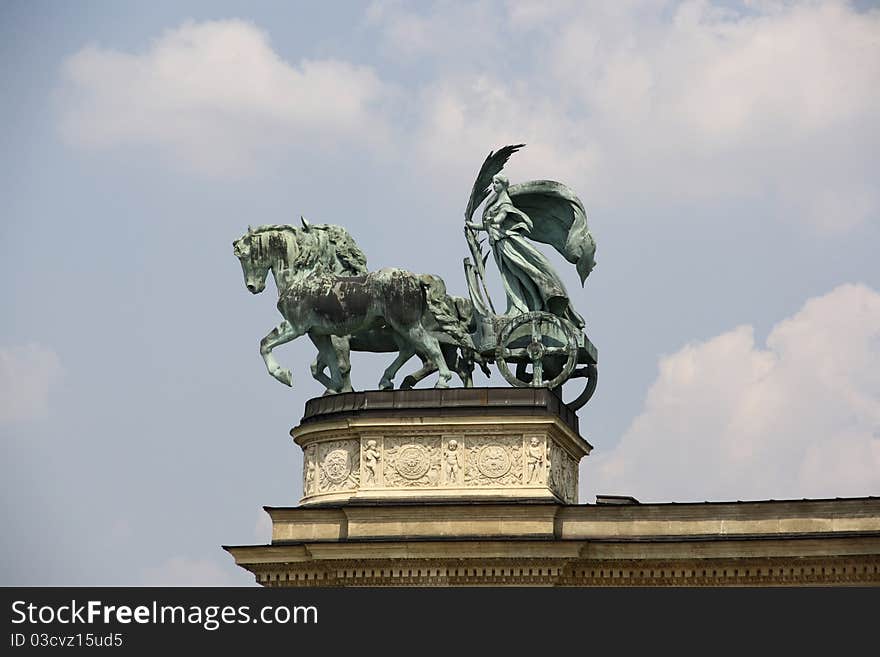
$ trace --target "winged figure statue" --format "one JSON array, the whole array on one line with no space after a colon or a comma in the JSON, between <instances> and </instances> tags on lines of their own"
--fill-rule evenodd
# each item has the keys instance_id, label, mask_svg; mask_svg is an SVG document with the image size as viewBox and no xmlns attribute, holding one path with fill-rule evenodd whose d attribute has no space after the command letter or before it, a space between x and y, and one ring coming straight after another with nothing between
<instances>
[{"instance_id":1,"label":"winged figure statue","mask_svg":"<svg viewBox=\"0 0 880 657\"><path fill-rule=\"evenodd\" d=\"M584 320L576 311L561 279L548 260L532 242L551 245L568 261L575 265L582 285L594 267L596 244L588 228L583 204L570 188L556 181L538 180L512 185L501 172L510 156L525 145L518 144L506 146L488 155L479 172L465 212L465 233L474 262L467 261L465 265L472 301L476 309L484 315L496 314L485 287L485 259L476 232L485 232L506 292L507 304L505 315L513 316L533 311L547 312L569 321L578 328L583 328ZM485 202L481 223L472 220L475 209Z\"/></svg>"}]
</instances>

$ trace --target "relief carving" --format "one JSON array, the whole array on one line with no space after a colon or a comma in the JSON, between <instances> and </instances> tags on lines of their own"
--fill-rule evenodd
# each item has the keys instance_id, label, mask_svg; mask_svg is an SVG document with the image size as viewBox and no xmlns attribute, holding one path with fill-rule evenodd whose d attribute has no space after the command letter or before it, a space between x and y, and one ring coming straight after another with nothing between
<instances>
[{"instance_id":1,"label":"relief carving","mask_svg":"<svg viewBox=\"0 0 880 657\"><path fill-rule=\"evenodd\" d=\"M526 480L528 484L544 483L546 476L546 468L545 447L542 440L538 437L532 436L529 441L527 449L527 469Z\"/></svg>"},{"instance_id":2,"label":"relief carving","mask_svg":"<svg viewBox=\"0 0 880 657\"><path fill-rule=\"evenodd\" d=\"M577 504L577 463L569 456L567 452L551 441L550 448L550 477L549 488L566 503Z\"/></svg>"},{"instance_id":3,"label":"relief carving","mask_svg":"<svg viewBox=\"0 0 880 657\"><path fill-rule=\"evenodd\" d=\"M438 485L441 466L440 459L439 438L434 436L429 438L420 438L418 442L413 441L412 437L398 437L387 439L385 451L385 462L383 470L385 484L390 487L426 487Z\"/></svg>"},{"instance_id":4,"label":"relief carving","mask_svg":"<svg viewBox=\"0 0 880 657\"><path fill-rule=\"evenodd\" d=\"M454 439L449 439L443 454L444 464L444 483L451 485L457 485L460 483L461 463L461 452L458 441Z\"/></svg>"},{"instance_id":5,"label":"relief carving","mask_svg":"<svg viewBox=\"0 0 880 657\"><path fill-rule=\"evenodd\" d=\"M364 469L364 479L363 483L364 487L373 486L378 483L379 467L379 463L381 459L381 454L378 448L377 441L373 439L368 439L365 447L362 451L362 457Z\"/></svg>"},{"instance_id":6,"label":"relief carving","mask_svg":"<svg viewBox=\"0 0 880 657\"><path fill-rule=\"evenodd\" d=\"M314 446L310 446L304 450L303 457L304 461L303 474L303 497L311 496L315 491L317 467L315 463L315 455L316 451Z\"/></svg>"},{"instance_id":7,"label":"relief carving","mask_svg":"<svg viewBox=\"0 0 880 657\"><path fill-rule=\"evenodd\" d=\"M469 441L464 482L466 486L513 486L522 484L522 442L520 437L502 436L495 437L478 437Z\"/></svg>"},{"instance_id":8,"label":"relief carving","mask_svg":"<svg viewBox=\"0 0 880 657\"><path fill-rule=\"evenodd\" d=\"M316 446L317 454L316 461L318 465L317 492L322 493L344 490L350 490L358 487L360 475L359 468L354 468L353 464L358 463L358 442L353 440L320 443Z\"/></svg>"}]
</instances>

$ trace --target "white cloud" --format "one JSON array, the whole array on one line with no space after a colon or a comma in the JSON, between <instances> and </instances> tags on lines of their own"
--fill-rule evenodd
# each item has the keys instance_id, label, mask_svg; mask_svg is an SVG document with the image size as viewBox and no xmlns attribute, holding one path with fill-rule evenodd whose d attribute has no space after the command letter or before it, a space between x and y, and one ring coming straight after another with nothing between
<instances>
[{"instance_id":1,"label":"white cloud","mask_svg":"<svg viewBox=\"0 0 880 657\"><path fill-rule=\"evenodd\" d=\"M242 581L239 573L234 571L239 567L229 564L222 566L209 559L197 559L181 556L175 556L167 560L159 566L145 569L141 585L153 587L223 587L242 586Z\"/></svg>"},{"instance_id":2,"label":"white cloud","mask_svg":"<svg viewBox=\"0 0 880 657\"><path fill-rule=\"evenodd\" d=\"M33 343L22 346L0 348L0 422L22 421L41 417L47 412L50 388L59 378L63 371L58 357L54 351L38 344Z\"/></svg>"},{"instance_id":3,"label":"white cloud","mask_svg":"<svg viewBox=\"0 0 880 657\"><path fill-rule=\"evenodd\" d=\"M666 196L714 198L742 195L758 197L769 194L793 214L825 228L845 228L863 221L880 207L880 196L870 175L872 154L880 145L876 122L880 113L880 11L864 15L838 3L797 4L781 9L739 15L699 1L678 5L670 22L628 22L631 33L618 40L606 39L609 27L580 21L563 28L563 37L552 59L555 75L570 86L590 111L590 122L603 136L601 140L609 169L608 185L616 180ZM628 176L618 176L617 168L627 167Z\"/></svg>"},{"instance_id":4,"label":"white cloud","mask_svg":"<svg viewBox=\"0 0 880 657\"><path fill-rule=\"evenodd\" d=\"M774 326L764 347L755 344L752 327L742 326L710 340L689 345L660 361L660 374L648 394L643 411L630 426L617 447L605 456L597 449L584 466L585 486L601 494L630 494L642 500L672 501L793 498L880 495L880 294L865 286L848 284L807 302L798 313Z\"/></svg>"},{"instance_id":5,"label":"white cloud","mask_svg":"<svg viewBox=\"0 0 880 657\"><path fill-rule=\"evenodd\" d=\"M686 2L439 3L418 9L407 3L376 2L365 11L365 25L374 31L389 64L387 72L407 70L415 81L405 93L371 68L339 60L283 61L259 29L240 20L189 23L163 34L146 53L132 54L87 47L66 61L67 100L62 127L71 142L98 147L130 143L158 145L181 162L209 172L234 173L251 170L270 153L293 149L316 151L333 144L366 145L393 161L420 159L444 176L460 169L467 154L522 140L529 144L529 171L569 182L599 207L639 200L650 203L690 200L716 204L733 199L772 200L771 212L826 230L844 230L874 218L880 210L880 194L872 173L880 143L880 10L860 11L843 2L749 3L737 10L692 0Z\"/></svg>"},{"instance_id":6,"label":"white cloud","mask_svg":"<svg viewBox=\"0 0 880 657\"><path fill-rule=\"evenodd\" d=\"M392 0L379 0L371 3L366 10L366 23L371 26L379 26L385 47L395 58L402 54L408 58L408 64L430 57L436 58L434 63L442 67L488 62L494 57L504 56L504 44L498 31L494 28L499 21L503 21L505 12L487 2L469 3L443 2L421 7L422 11L411 10L413 4ZM476 62L472 56L474 45L478 47L482 60Z\"/></svg>"},{"instance_id":7,"label":"white cloud","mask_svg":"<svg viewBox=\"0 0 880 657\"><path fill-rule=\"evenodd\" d=\"M355 136L359 142L384 140L384 122L379 107L388 91L371 69L332 59L301 61L292 66L273 51L265 33L245 21L229 20L186 24L165 33L144 54L131 54L88 46L70 57L64 64L66 92L62 131L72 143L99 148L127 143L160 145L182 163L208 173L238 173L250 170L262 156L296 145L334 142Z\"/></svg>"},{"instance_id":8,"label":"white cloud","mask_svg":"<svg viewBox=\"0 0 880 657\"><path fill-rule=\"evenodd\" d=\"M847 229L880 211L880 196L873 175L875 154L880 148L880 11L860 12L843 3L753 3L741 12L699 1L679 3L514 3L488 11L494 20L478 22L485 38L474 38L467 23L457 32L445 29L457 12L440 5L422 14L403 5L382 6L373 19L384 31L387 46L411 54L416 47L400 35L425 33L425 25L439 26L443 47L460 64L457 73L444 66L444 76L422 87L422 127L413 140L442 160L460 155L465 144L482 143L492 147L511 140L529 141L547 151L545 159L584 185L594 203L616 204L635 194L653 201L689 199L721 201L733 197L771 198L787 215L824 229ZM416 32L402 28L416 24Z\"/></svg>"},{"instance_id":9,"label":"white cloud","mask_svg":"<svg viewBox=\"0 0 880 657\"><path fill-rule=\"evenodd\" d=\"M474 167L491 150L507 144L526 143L528 148L527 164L530 171L541 171L541 176L568 181L583 180L596 172L599 165L594 150L581 138L581 148L561 148L568 136L578 130L578 124L565 116L550 120L556 113L552 100L535 96L525 87L516 88L489 76L481 76L476 78L454 79L434 85L423 92L420 101L423 108L422 119L413 142L420 159L448 169L461 169L463 161ZM513 177L524 162L523 157L513 157L507 169Z\"/></svg>"}]
</instances>

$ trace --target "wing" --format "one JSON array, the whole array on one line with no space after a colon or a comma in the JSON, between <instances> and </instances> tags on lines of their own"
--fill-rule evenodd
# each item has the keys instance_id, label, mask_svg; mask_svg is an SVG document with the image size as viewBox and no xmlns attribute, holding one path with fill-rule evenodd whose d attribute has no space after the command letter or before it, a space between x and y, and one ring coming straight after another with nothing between
<instances>
[{"instance_id":1,"label":"wing","mask_svg":"<svg viewBox=\"0 0 880 657\"><path fill-rule=\"evenodd\" d=\"M475 210L487 196L492 177L501 171L512 154L522 148L525 144L503 146L498 151L489 153L482 166L475 181L465 213L465 220L469 222Z\"/></svg>"},{"instance_id":2,"label":"wing","mask_svg":"<svg viewBox=\"0 0 880 657\"><path fill-rule=\"evenodd\" d=\"M533 225L528 237L535 241L551 245L569 261L577 266L578 273L583 283L595 265L594 257L596 246L587 224L586 213L583 204L570 188L558 182L546 180L539 180L509 186L508 192L514 205L530 217Z\"/></svg>"}]
</instances>

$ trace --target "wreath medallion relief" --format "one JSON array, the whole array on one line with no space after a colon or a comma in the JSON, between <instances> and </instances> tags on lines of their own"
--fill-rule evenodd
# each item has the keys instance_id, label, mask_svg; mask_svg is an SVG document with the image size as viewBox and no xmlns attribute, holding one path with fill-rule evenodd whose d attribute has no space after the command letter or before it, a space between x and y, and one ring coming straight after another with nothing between
<instances>
[{"instance_id":1,"label":"wreath medallion relief","mask_svg":"<svg viewBox=\"0 0 880 657\"><path fill-rule=\"evenodd\" d=\"M465 499L505 488L505 495L550 499L554 497L568 503L577 503L577 462L547 433L432 433L418 430L408 434L365 434L343 440L337 434L305 446L303 473L303 504L324 499L351 498L365 495L378 500L387 492L389 499L399 500L410 491L415 496L432 495Z\"/></svg>"}]
</instances>

